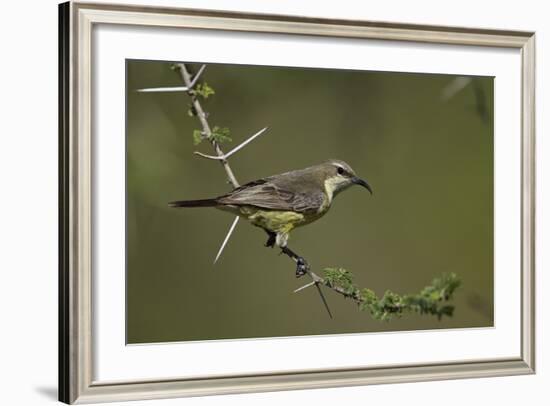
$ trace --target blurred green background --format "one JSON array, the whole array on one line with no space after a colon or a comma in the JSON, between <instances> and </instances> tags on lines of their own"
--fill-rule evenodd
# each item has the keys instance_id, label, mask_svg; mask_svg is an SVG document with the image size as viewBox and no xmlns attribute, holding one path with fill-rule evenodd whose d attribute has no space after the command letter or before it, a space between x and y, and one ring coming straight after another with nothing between
<instances>
[{"instance_id":1,"label":"blurred green background","mask_svg":"<svg viewBox=\"0 0 550 406\"><path fill-rule=\"evenodd\" d=\"M294 263L274 249L265 248L266 233L241 221L217 265L212 262L234 216L214 209L168 209L168 201L214 197L230 190L220 164L194 156L192 151L213 152L208 141L194 147L192 131L201 128L197 118L188 116L189 96L185 93L136 93L139 88L182 85L179 77L168 62L127 61L127 71L127 342L136 343L306 335L489 326L493 324L493 78L460 76L209 64L202 77L217 93L203 102L210 124L230 128L234 143L222 146L226 151L267 125L270 131L231 158L230 163L240 183L337 158L347 161L375 189L372 198L363 188L353 188L337 197L330 212L320 220L292 233L289 246L305 257L316 270L335 265L353 271L356 283L381 295L387 288L399 293L415 293L443 272L456 272L463 282L454 299L455 316L438 321L435 317L411 314L388 322L376 321L333 291L324 290L335 319L330 320L314 288L293 294L308 278L296 279ZM189 65L194 72L199 66Z\"/></svg>"}]
</instances>

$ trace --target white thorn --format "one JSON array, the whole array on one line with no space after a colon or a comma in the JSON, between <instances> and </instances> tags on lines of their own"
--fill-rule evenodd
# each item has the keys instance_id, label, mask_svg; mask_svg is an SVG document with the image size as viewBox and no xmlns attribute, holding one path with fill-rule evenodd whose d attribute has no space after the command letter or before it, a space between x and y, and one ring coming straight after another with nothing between
<instances>
[{"instance_id":1,"label":"white thorn","mask_svg":"<svg viewBox=\"0 0 550 406\"><path fill-rule=\"evenodd\" d=\"M298 288L295 291L294 289L294 293L297 293L302 290L311 286L315 285L317 283L315 280L303 286Z\"/></svg>"},{"instance_id":2,"label":"white thorn","mask_svg":"<svg viewBox=\"0 0 550 406\"><path fill-rule=\"evenodd\" d=\"M198 151L195 151L194 154L200 156L204 158L216 160L221 160L225 159L225 155L221 156L215 156L204 154Z\"/></svg>"},{"instance_id":3,"label":"white thorn","mask_svg":"<svg viewBox=\"0 0 550 406\"><path fill-rule=\"evenodd\" d=\"M224 155L226 159L241 149L255 139L264 133L268 128L269 127L264 128L253 135L236 147L229 152Z\"/></svg>"},{"instance_id":4,"label":"white thorn","mask_svg":"<svg viewBox=\"0 0 550 406\"><path fill-rule=\"evenodd\" d=\"M207 65L203 64L195 76L192 80L189 86L164 87L154 88L144 88L135 90L138 92L184 92L192 89L200 77Z\"/></svg>"},{"instance_id":5,"label":"white thorn","mask_svg":"<svg viewBox=\"0 0 550 406\"><path fill-rule=\"evenodd\" d=\"M181 92L188 91L189 87L185 86L178 86L176 87L168 87L152 88L148 88L138 89L135 91L140 92Z\"/></svg>"},{"instance_id":6,"label":"white thorn","mask_svg":"<svg viewBox=\"0 0 550 406\"><path fill-rule=\"evenodd\" d=\"M222 253L226 245L236 226L240 217L236 216L225 238L222 243L220 248L215 258L214 263L215 265Z\"/></svg>"},{"instance_id":7,"label":"white thorn","mask_svg":"<svg viewBox=\"0 0 550 406\"><path fill-rule=\"evenodd\" d=\"M189 88L193 88L196 83L206 67L206 64L203 64L197 73L192 80L189 86Z\"/></svg>"},{"instance_id":8,"label":"white thorn","mask_svg":"<svg viewBox=\"0 0 550 406\"><path fill-rule=\"evenodd\" d=\"M208 159L219 160L225 160L248 144L261 135L269 128L267 127L264 128L253 135L233 149L231 150L227 153L221 156L217 156L207 155L197 151L196 150L195 154Z\"/></svg>"}]
</instances>

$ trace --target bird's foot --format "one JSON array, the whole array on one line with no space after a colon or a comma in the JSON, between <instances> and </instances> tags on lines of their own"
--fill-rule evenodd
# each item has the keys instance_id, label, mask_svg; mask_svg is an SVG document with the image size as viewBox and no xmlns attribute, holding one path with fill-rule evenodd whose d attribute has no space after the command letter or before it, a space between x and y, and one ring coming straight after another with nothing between
<instances>
[{"instance_id":1,"label":"bird's foot","mask_svg":"<svg viewBox=\"0 0 550 406\"><path fill-rule=\"evenodd\" d=\"M276 234L269 234L269 236L267 242L265 243L265 247L272 248L275 246L276 240Z\"/></svg>"},{"instance_id":2,"label":"bird's foot","mask_svg":"<svg viewBox=\"0 0 550 406\"><path fill-rule=\"evenodd\" d=\"M306 274L309 269L309 265L306 260L302 257L298 257L297 259L296 257L296 278L302 277L302 276Z\"/></svg>"},{"instance_id":3,"label":"bird's foot","mask_svg":"<svg viewBox=\"0 0 550 406\"><path fill-rule=\"evenodd\" d=\"M309 271L310 267L306 260L302 257L298 255L285 245L285 246L281 247L281 253L283 253L293 259L296 263L296 277L298 278L304 275Z\"/></svg>"}]
</instances>

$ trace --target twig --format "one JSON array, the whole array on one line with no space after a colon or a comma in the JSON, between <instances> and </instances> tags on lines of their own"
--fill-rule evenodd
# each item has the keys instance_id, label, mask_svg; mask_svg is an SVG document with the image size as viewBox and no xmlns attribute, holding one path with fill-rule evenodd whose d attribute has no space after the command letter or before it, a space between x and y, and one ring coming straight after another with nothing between
<instances>
[{"instance_id":1,"label":"twig","mask_svg":"<svg viewBox=\"0 0 550 406\"><path fill-rule=\"evenodd\" d=\"M222 157L225 155L217 142L211 137L212 133L210 126L207 120L206 115L196 95L192 93L192 89L200 76L206 67L207 66L203 64L193 79L184 63L180 63L175 66L179 67L180 76L188 89L188 93L191 98L193 107L201 123L203 130L203 132L210 141L218 157ZM222 158L220 161L227 175L229 181L235 189L240 186L226 158ZM214 261L214 265L221 255L240 218L236 216L230 228L219 249Z\"/></svg>"},{"instance_id":2,"label":"twig","mask_svg":"<svg viewBox=\"0 0 550 406\"><path fill-rule=\"evenodd\" d=\"M399 295L387 290L382 297L378 297L371 289L359 289L353 282L353 275L347 270L340 268L325 268L325 277L320 276L308 269L307 273L313 281L297 289L295 293L311 286L316 285L318 292L321 296L326 307L326 301L321 291L321 285L326 287L341 295L354 301L360 309L369 311L372 317L379 320L389 320L393 316L399 316L407 311L434 315L440 319L444 316L452 316L454 307L446 303L452 296L461 283L459 278L453 273L447 274L433 280L431 285L426 286L417 294Z\"/></svg>"},{"instance_id":3,"label":"twig","mask_svg":"<svg viewBox=\"0 0 550 406\"><path fill-rule=\"evenodd\" d=\"M329 283L323 278L312 271L308 269L307 274L312 278L312 282L304 287L304 288L313 284L319 285L319 284L331 289L337 293L342 295L347 298L349 298L353 300L359 304L363 301L361 298L356 292L350 293L340 286L336 285L333 285Z\"/></svg>"},{"instance_id":4,"label":"twig","mask_svg":"<svg viewBox=\"0 0 550 406\"><path fill-rule=\"evenodd\" d=\"M232 155L261 135L267 130L267 127L262 129L226 154L224 153L219 144L212 136L212 131L207 119L207 117L195 92L193 92L193 88L206 67L204 63L193 78L184 63L178 63L177 66L188 93L191 98L193 108L202 125L202 132L212 145L216 153L216 156L206 155L196 151L195 154L211 159L219 160L223 167L231 184L235 188L240 186L227 160ZM239 220L239 216L236 216L227 233L214 260L214 264L217 262L230 238Z\"/></svg>"},{"instance_id":5,"label":"twig","mask_svg":"<svg viewBox=\"0 0 550 406\"><path fill-rule=\"evenodd\" d=\"M188 88L188 93L191 98L192 104L195 112L200 121L203 128L203 133L213 146L217 156L222 157L225 155L217 142L212 136L212 132L201 104L196 95L192 93L192 87L196 82L192 78L184 63L179 63L175 65L179 68L180 75L185 84ZM221 159L220 161L227 175L229 181L235 189L240 186L229 164L226 159ZM199 71L200 74L204 69L205 65L203 65Z\"/></svg>"}]
</instances>

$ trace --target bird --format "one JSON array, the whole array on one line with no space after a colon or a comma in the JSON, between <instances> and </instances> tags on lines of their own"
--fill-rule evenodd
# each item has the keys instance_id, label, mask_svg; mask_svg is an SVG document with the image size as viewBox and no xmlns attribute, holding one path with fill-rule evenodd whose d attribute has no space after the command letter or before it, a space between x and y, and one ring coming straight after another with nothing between
<instances>
[{"instance_id":1,"label":"bird","mask_svg":"<svg viewBox=\"0 0 550 406\"><path fill-rule=\"evenodd\" d=\"M294 229L311 223L323 217L329 210L335 197L343 191L354 185L358 185L366 188L372 196L372 189L366 180L359 178L349 164L341 160L330 159L322 163L302 169L287 172L255 180L238 187L228 193L212 198L193 200L181 200L168 203L169 207L182 208L211 207L235 214L247 220L253 225L262 229L268 234L268 239L264 246L273 248L276 244L286 255L296 261L296 277L303 276L307 271L309 266L304 258L298 255L287 246L290 232Z\"/></svg>"}]
</instances>

